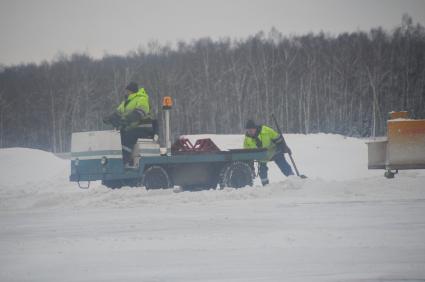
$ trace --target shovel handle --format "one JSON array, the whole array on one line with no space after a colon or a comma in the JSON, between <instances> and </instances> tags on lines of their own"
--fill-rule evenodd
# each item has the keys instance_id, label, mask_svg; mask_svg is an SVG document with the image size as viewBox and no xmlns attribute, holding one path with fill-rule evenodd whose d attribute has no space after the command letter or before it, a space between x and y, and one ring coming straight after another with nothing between
<instances>
[{"instance_id":1,"label":"shovel handle","mask_svg":"<svg viewBox=\"0 0 425 282\"><path fill-rule=\"evenodd\" d=\"M299 171L296 165L293 157L292 152L287 154L289 155L289 156L293 167L295 171L297 176L303 178L308 178L304 175L300 175ZM272 116L272 117L279 134L281 135L284 143L286 147L288 147L286 143L286 141L284 137L283 136L282 131L281 131L276 119L276 118L273 113Z\"/></svg>"}]
</instances>

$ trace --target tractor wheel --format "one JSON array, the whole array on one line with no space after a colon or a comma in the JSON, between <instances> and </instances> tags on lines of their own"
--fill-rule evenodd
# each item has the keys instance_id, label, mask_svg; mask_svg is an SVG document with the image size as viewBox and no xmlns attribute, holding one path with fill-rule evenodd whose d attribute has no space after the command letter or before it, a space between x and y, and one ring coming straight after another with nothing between
<instances>
[{"instance_id":1,"label":"tractor wheel","mask_svg":"<svg viewBox=\"0 0 425 282\"><path fill-rule=\"evenodd\" d=\"M161 166L153 165L145 170L142 182L146 189L152 189L169 188L173 187L170 176L169 175L166 170L162 167Z\"/></svg>"},{"instance_id":2,"label":"tractor wheel","mask_svg":"<svg viewBox=\"0 0 425 282\"><path fill-rule=\"evenodd\" d=\"M251 167L248 163L239 161L235 161L223 167L220 173L220 179L219 184L221 189L225 187L239 188L247 186L253 186L253 177L254 173Z\"/></svg>"}]
</instances>

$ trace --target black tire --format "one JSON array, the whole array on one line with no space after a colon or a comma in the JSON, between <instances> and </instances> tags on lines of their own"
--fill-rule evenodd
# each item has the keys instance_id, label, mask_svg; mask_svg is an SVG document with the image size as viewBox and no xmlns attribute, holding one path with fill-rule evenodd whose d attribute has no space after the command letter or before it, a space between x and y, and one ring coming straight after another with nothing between
<instances>
[{"instance_id":1,"label":"black tire","mask_svg":"<svg viewBox=\"0 0 425 282\"><path fill-rule=\"evenodd\" d=\"M171 179L167 171L163 167L155 165L154 165L147 168L144 173L142 182L146 189L159 189L163 188L164 189L173 187Z\"/></svg>"},{"instance_id":2,"label":"black tire","mask_svg":"<svg viewBox=\"0 0 425 282\"><path fill-rule=\"evenodd\" d=\"M140 179L118 179L114 180L102 180L102 185L112 189L118 189L124 187L122 186L139 187L141 186L141 182Z\"/></svg>"},{"instance_id":3,"label":"black tire","mask_svg":"<svg viewBox=\"0 0 425 282\"><path fill-rule=\"evenodd\" d=\"M251 167L248 163L239 161L235 161L225 166L224 166L220 173L220 179L219 184L221 189L225 187L239 188L247 186L252 186L253 184L254 173Z\"/></svg>"},{"instance_id":4,"label":"black tire","mask_svg":"<svg viewBox=\"0 0 425 282\"><path fill-rule=\"evenodd\" d=\"M389 170L385 172L384 175L387 179L391 179L395 177L395 173L393 173L393 172Z\"/></svg>"}]
</instances>

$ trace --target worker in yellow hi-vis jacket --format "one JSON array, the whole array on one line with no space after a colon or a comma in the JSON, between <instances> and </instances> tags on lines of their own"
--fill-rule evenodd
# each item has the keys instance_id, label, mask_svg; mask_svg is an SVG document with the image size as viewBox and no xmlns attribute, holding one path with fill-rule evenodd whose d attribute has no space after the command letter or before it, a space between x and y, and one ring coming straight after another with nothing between
<instances>
[{"instance_id":1,"label":"worker in yellow hi-vis jacket","mask_svg":"<svg viewBox=\"0 0 425 282\"><path fill-rule=\"evenodd\" d=\"M246 134L244 142L244 148L266 148L268 151L269 161L274 161L280 169L285 176L293 175L294 174L291 167L288 163L285 158L284 153L290 153L290 149L286 145L281 134L269 127L264 125L256 125L254 121L248 120L245 127L246 129ZM269 184L268 173L267 161L259 163L259 174L262 184L265 185Z\"/></svg>"},{"instance_id":2,"label":"worker in yellow hi-vis jacket","mask_svg":"<svg viewBox=\"0 0 425 282\"><path fill-rule=\"evenodd\" d=\"M121 139L123 147L123 154L124 162L131 165L131 152L138 138L153 138L155 133L152 121L149 97L144 88L139 88L136 82L132 82L127 85L125 98L118 106L115 113L105 118L103 122L108 123L121 130Z\"/></svg>"}]
</instances>

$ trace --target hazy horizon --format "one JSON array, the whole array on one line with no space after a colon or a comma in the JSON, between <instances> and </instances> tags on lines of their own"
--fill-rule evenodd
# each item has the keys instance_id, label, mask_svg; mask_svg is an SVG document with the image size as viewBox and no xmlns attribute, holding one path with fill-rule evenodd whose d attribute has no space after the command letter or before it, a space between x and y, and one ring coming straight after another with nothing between
<instances>
[{"instance_id":1,"label":"hazy horizon","mask_svg":"<svg viewBox=\"0 0 425 282\"><path fill-rule=\"evenodd\" d=\"M60 54L85 53L95 58L100 58L106 54L115 55L124 55L154 40L164 44L174 44L180 40L189 41L205 37L216 39L225 37L234 38L245 38L260 31L269 32L273 26L284 35L325 32L332 35L360 30L367 31L374 27L380 26L387 30L391 30L401 23L402 15L406 13L412 17L415 23L425 24L425 1L417 0L402 1L398 0L362 0L358 1L340 0L265 1L254 0L250 1L237 0L229 1L220 0L214 1L185 0L177 1L164 0L158 1L139 1L135 0L113 1L93 0L89 1L79 0L74 1L52 0L24 1L0 0L0 33L2 40L0 47L0 64L7 65L33 62L38 63L45 60L50 61Z\"/></svg>"}]
</instances>

